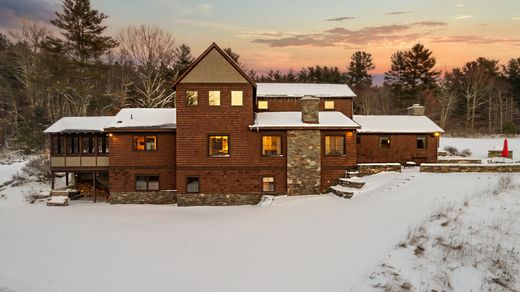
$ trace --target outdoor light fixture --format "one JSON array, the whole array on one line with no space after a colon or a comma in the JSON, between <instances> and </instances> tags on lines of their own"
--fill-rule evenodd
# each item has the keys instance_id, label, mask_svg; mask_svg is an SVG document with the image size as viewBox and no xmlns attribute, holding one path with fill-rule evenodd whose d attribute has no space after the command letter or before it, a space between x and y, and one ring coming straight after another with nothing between
<instances>
[{"instance_id":1,"label":"outdoor light fixture","mask_svg":"<svg viewBox=\"0 0 520 292\"><path fill-rule=\"evenodd\" d=\"M435 137L439 137L440 136L440 132L436 132L432 135Z\"/></svg>"},{"instance_id":2,"label":"outdoor light fixture","mask_svg":"<svg viewBox=\"0 0 520 292\"><path fill-rule=\"evenodd\" d=\"M111 137L114 135L111 133L109 133L108 136Z\"/></svg>"}]
</instances>

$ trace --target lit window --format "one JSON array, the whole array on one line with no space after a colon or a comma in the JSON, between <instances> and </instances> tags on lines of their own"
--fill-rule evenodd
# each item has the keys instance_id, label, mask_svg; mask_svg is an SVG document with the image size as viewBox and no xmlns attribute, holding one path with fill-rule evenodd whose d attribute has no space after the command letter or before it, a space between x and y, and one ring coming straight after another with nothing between
<instances>
[{"instance_id":1,"label":"lit window","mask_svg":"<svg viewBox=\"0 0 520 292\"><path fill-rule=\"evenodd\" d=\"M231 91L231 105L234 106L243 106L243 91Z\"/></svg>"},{"instance_id":2,"label":"lit window","mask_svg":"<svg viewBox=\"0 0 520 292\"><path fill-rule=\"evenodd\" d=\"M267 110L268 108L268 101L258 101L258 109Z\"/></svg>"},{"instance_id":3,"label":"lit window","mask_svg":"<svg viewBox=\"0 0 520 292\"><path fill-rule=\"evenodd\" d=\"M343 136L325 136L325 155L344 155L345 153L345 146L344 141L345 143L345 137Z\"/></svg>"},{"instance_id":4,"label":"lit window","mask_svg":"<svg viewBox=\"0 0 520 292\"><path fill-rule=\"evenodd\" d=\"M134 150L141 151L153 151L157 149L157 136L134 136Z\"/></svg>"},{"instance_id":5,"label":"lit window","mask_svg":"<svg viewBox=\"0 0 520 292\"><path fill-rule=\"evenodd\" d=\"M324 104L324 108L327 110L333 110L334 108L334 101L325 101Z\"/></svg>"},{"instance_id":6,"label":"lit window","mask_svg":"<svg viewBox=\"0 0 520 292\"><path fill-rule=\"evenodd\" d=\"M229 155L229 136L209 136L209 155L212 156L225 156Z\"/></svg>"},{"instance_id":7,"label":"lit window","mask_svg":"<svg viewBox=\"0 0 520 292\"><path fill-rule=\"evenodd\" d=\"M198 193L199 191L199 177L187 177L187 182L186 189L187 193Z\"/></svg>"},{"instance_id":8,"label":"lit window","mask_svg":"<svg viewBox=\"0 0 520 292\"><path fill-rule=\"evenodd\" d=\"M158 191L159 189L159 176L150 176L138 175L140 176L136 176L136 190L139 191Z\"/></svg>"},{"instance_id":9,"label":"lit window","mask_svg":"<svg viewBox=\"0 0 520 292\"><path fill-rule=\"evenodd\" d=\"M220 106L220 91L209 91L209 105L212 106Z\"/></svg>"},{"instance_id":10,"label":"lit window","mask_svg":"<svg viewBox=\"0 0 520 292\"><path fill-rule=\"evenodd\" d=\"M427 138L424 136L418 136L416 140L416 148L419 149L425 149L427 145Z\"/></svg>"},{"instance_id":11,"label":"lit window","mask_svg":"<svg viewBox=\"0 0 520 292\"><path fill-rule=\"evenodd\" d=\"M262 188L263 192L274 192L275 190L275 184L274 177L262 177Z\"/></svg>"},{"instance_id":12,"label":"lit window","mask_svg":"<svg viewBox=\"0 0 520 292\"><path fill-rule=\"evenodd\" d=\"M379 138L380 144L380 148L383 149L389 149L391 141L389 136L380 136Z\"/></svg>"},{"instance_id":13,"label":"lit window","mask_svg":"<svg viewBox=\"0 0 520 292\"><path fill-rule=\"evenodd\" d=\"M281 136L262 136L262 154L267 156L270 155L281 155L282 153L282 149Z\"/></svg>"},{"instance_id":14,"label":"lit window","mask_svg":"<svg viewBox=\"0 0 520 292\"><path fill-rule=\"evenodd\" d=\"M198 91L186 91L186 104L188 107L193 106L197 106L198 104Z\"/></svg>"}]
</instances>

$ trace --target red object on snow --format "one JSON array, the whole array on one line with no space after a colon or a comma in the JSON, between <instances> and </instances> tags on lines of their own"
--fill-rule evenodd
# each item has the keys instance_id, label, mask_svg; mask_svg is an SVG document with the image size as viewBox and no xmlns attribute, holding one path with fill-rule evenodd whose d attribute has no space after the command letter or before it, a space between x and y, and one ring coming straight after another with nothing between
<instances>
[{"instance_id":1,"label":"red object on snow","mask_svg":"<svg viewBox=\"0 0 520 292\"><path fill-rule=\"evenodd\" d=\"M504 143L502 152L501 156L505 158L506 158L509 156L508 143L507 137L504 141Z\"/></svg>"}]
</instances>

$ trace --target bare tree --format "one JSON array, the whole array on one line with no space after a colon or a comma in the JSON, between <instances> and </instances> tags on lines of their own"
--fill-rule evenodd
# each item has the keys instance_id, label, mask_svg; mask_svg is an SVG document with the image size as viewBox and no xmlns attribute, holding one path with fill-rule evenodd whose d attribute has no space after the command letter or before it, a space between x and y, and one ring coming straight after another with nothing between
<instances>
[{"instance_id":1,"label":"bare tree","mask_svg":"<svg viewBox=\"0 0 520 292\"><path fill-rule=\"evenodd\" d=\"M450 73L446 73L443 80L439 81L439 90L435 97L440 105L440 127L445 128L453 107L457 99L456 91L454 87L454 82L450 79L452 79L452 75Z\"/></svg>"}]
</instances>

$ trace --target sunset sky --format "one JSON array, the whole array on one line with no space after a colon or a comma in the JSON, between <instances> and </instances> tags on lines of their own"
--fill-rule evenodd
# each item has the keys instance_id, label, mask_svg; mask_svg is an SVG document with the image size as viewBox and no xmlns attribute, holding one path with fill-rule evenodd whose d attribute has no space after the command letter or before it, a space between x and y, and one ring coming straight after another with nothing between
<instances>
[{"instance_id":1,"label":"sunset sky","mask_svg":"<svg viewBox=\"0 0 520 292\"><path fill-rule=\"evenodd\" d=\"M194 56L199 55L213 40L223 47L231 47L241 55L241 62L262 73L271 68L283 70L319 64L339 67L344 69L351 54L358 49L372 53L377 68L371 73L380 74L387 70L390 63L390 55L397 50L408 49L418 41L433 50L438 62L438 69L444 70L459 66L470 60L480 56L498 59L503 62L520 56L520 0L379 0L348 1L306 0L292 1L268 0L256 1L234 0L208 1L152 0L92 0L93 6L109 15L107 33L114 36L123 26L143 24L154 25L173 32L179 43L186 43L192 47ZM0 0L0 31L17 30L23 18L44 22L53 17L53 11L59 8L59 1L43 0Z\"/></svg>"}]
</instances>

